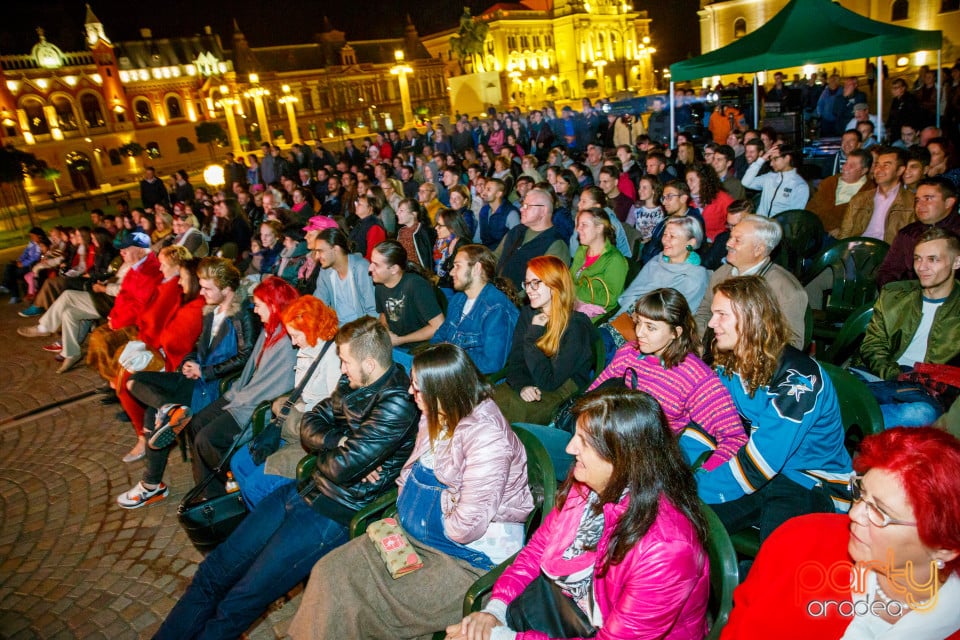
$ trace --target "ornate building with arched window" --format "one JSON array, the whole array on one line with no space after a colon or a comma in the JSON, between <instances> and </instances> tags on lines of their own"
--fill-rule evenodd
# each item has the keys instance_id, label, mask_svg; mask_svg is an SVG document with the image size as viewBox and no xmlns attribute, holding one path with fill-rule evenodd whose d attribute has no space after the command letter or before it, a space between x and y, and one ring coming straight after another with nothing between
<instances>
[{"instance_id":1,"label":"ornate building with arched window","mask_svg":"<svg viewBox=\"0 0 960 640\"><path fill-rule=\"evenodd\" d=\"M960 57L960 0L838 0L841 6L874 20L911 28L926 30L942 30L944 37L942 64L949 67ZM700 23L701 51L706 54L756 30L768 21L787 4L789 0L701 0ZM916 69L923 65L936 66L937 51L905 52L901 55L885 57L885 62L893 75L916 73ZM843 75L864 75L865 61L861 60L837 61L836 70ZM864 51L864 58L870 56L870 51Z\"/></svg>"},{"instance_id":2,"label":"ornate building with arched window","mask_svg":"<svg viewBox=\"0 0 960 640\"><path fill-rule=\"evenodd\" d=\"M477 110L472 104L478 100L485 106L538 106L548 100L572 100L584 97L609 97L621 92L651 93L656 90L649 19L646 11L635 11L629 0L524 0L520 3L500 2L473 19L487 25L488 30L482 53L461 64L449 41L459 30L454 28L424 37L423 42L432 55L443 60L448 65L453 105L463 111Z\"/></svg>"},{"instance_id":3,"label":"ornate building with arched window","mask_svg":"<svg viewBox=\"0 0 960 640\"><path fill-rule=\"evenodd\" d=\"M322 29L309 42L267 47L252 47L235 22L231 49L207 26L199 36L156 38L150 29L142 29L138 41L113 42L88 4L84 28L86 50L64 52L38 28L38 42L28 54L0 55L0 144L11 144L32 154L63 173L75 190L84 191L138 179L145 164L154 165L163 176L181 168L198 168L211 160L207 146L198 142L196 126L205 121L217 122L224 128L224 144L238 153L257 149L262 139L288 144L333 136L335 131L358 132L411 125L403 119L400 78L390 71L403 66L411 111L419 115L449 112L445 63L431 57L410 20L399 38L350 42L324 18Z\"/></svg>"}]
</instances>

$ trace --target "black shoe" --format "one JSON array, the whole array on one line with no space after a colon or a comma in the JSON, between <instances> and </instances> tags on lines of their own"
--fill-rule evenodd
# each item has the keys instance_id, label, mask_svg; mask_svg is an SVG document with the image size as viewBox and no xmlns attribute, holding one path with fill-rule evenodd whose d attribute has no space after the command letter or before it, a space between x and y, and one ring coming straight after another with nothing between
<instances>
[{"instance_id":1,"label":"black shoe","mask_svg":"<svg viewBox=\"0 0 960 640\"><path fill-rule=\"evenodd\" d=\"M107 406L119 403L119 398L114 392L110 395L103 395L99 400L99 405Z\"/></svg>"},{"instance_id":2,"label":"black shoe","mask_svg":"<svg viewBox=\"0 0 960 640\"><path fill-rule=\"evenodd\" d=\"M131 420L125 411L121 410L115 414L116 419L121 422L129 423Z\"/></svg>"}]
</instances>

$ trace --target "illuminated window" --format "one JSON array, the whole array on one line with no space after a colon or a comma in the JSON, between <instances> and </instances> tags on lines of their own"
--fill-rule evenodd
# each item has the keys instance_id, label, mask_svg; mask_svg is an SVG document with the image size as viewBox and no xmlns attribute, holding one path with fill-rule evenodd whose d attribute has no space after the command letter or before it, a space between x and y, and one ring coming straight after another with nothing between
<instances>
[{"instance_id":1,"label":"illuminated window","mask_svg":"<svg viewBox=\"0 0 960 640\"><path fill-rule=\"evenodd\" d=\"M144 99L139 99L134 102L134 109L137 123L144 123L151 122L154 120L152 110L148 101Z\"/></svg>"},{"instance_id":2,"label":"illuminated window","mask_svg":"<svg viewBox=\"0 0 960 640\"><path fill-rule=\"evenodd\" d=\"M734 24L734 39L738 39L746 35L747 29L746 20L743 18L738 18Z\"/></svg>"},{"instance_id":3,"label":"illuminated window","mask_svg":"<svg viewBox=\"0 0 960 640\"><path fill-rule=\"evenodd\" d=\"M176 96L171 96L166 99L166 105L168 113L170 119L184 118L183 110L180 99Z\"/></svg>"}]
</instances>

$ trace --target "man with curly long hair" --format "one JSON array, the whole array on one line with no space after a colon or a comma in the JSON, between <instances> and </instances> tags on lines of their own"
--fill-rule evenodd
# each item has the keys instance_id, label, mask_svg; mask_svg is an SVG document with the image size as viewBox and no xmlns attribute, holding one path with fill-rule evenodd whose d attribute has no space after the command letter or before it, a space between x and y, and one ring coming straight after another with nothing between
<instances>
[{"instance_id":1,"label":"man with curly long hair","mask_svg":"<svg viewBox=\"0 0 960 640\"><path fill-rule=\"evenodd\" d=\"M789 344L789 327L762 277L746 276L727 279L715 287L709 325L715 332L710 346L715 369L734 400L750 439L730 461L708 472L697 474L700 497L713 508L731 533L759 526L761 542L778 526L791 517L807 513L845 511L851 506L847 486L852 464L844 445L844 433L835 388L818 363Z\"/></svg>"}]
</instances>

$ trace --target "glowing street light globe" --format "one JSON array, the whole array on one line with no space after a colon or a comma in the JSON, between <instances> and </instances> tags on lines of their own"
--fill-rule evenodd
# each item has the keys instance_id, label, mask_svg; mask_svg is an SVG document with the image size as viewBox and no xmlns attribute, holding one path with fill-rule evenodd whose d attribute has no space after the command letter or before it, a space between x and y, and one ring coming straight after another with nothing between
<instances>
[{"instance_id":1,"label":"glowing street light globe","mask_svg":"<svg viewBox=\"0 0 960 640\"><path fill-rule=\"evenodd\" d=\"M225 177L224 168L222 165L212 164L206 167L203 172L203 175L205 183L212 187L224 186L225 182Z\"/></svg>"}]
</instances>

